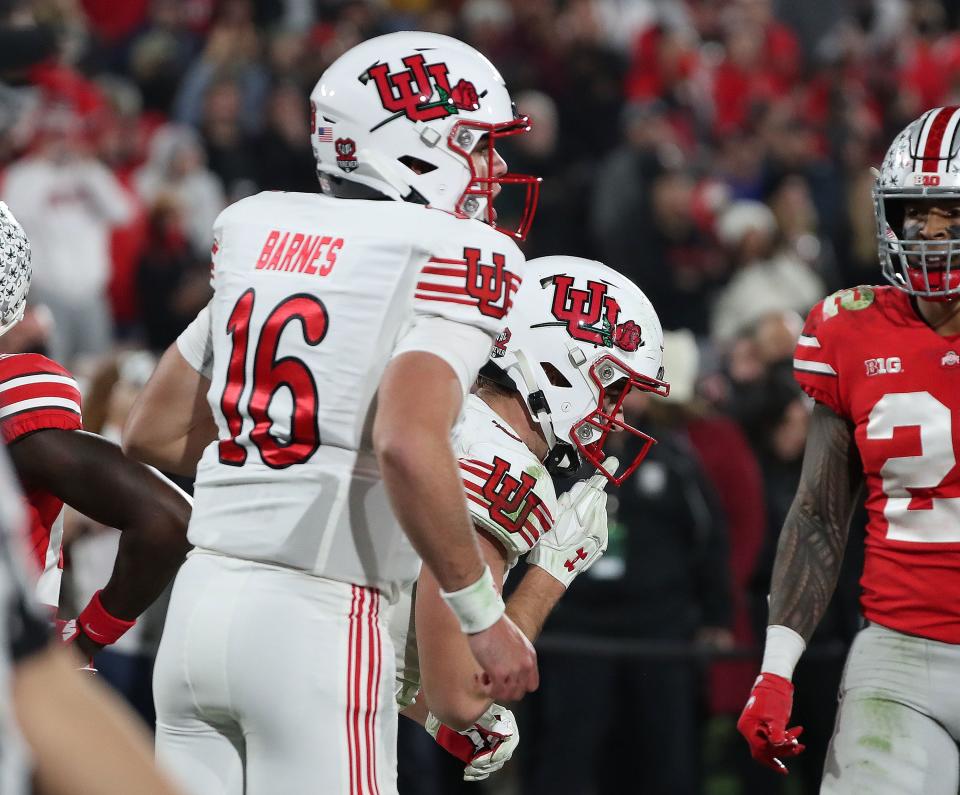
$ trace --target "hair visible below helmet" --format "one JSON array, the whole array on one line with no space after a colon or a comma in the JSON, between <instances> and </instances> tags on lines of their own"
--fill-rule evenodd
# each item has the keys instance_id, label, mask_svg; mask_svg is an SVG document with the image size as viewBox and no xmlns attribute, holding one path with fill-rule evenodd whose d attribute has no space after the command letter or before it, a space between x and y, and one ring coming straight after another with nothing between
<instances>
[{"instance_id":1,"label":"hair visible below helmet","mask_svg":"<svg viewBox=\"0 0 960 795\"><path fill-rule=\"evenodd\" d=\"M877 176L873 192L880 263L885 278L896 287L912 295L929 300L953 300L960 295L960 239L908 240L902 237L906 202L960 200L960 107L943 107L929 110L899 133L888 150Z\"/></svg>"},{"instance_id":2,"label":"hair visible below helmet","mask_svg":"<svg viewBox=\"0 0 960 795\"><path fill-rule=\"evenodd\" d=\"M444 35L419 32L398 32L370 39L355 46L328 67L311 93L311 140L323 190L330 193L344 180L370 188L391 199L417 202L485 221L497 227L493 201L502 184L516 184L526 188L525 210L513 235L522 239L530 228L539 192L539 178L512 174L494 176L496 139L529 131L529 119L517 114L501 75L483 55L464 43ZM488 143L486 176L478 173L470 156L485 137Z\"/></svg>"},{"instance_id":3,"label":"hair visible below helmet","mask_svg":"<svg viewBox=\"0 0 960 795\"><path fill-rule=\"evenodd\" d=\"M532 418L538 422L550 449L545 462L551 474L572 474L584 460L599 468L605 456L604 445L611 431L624 430L644 440L638 455L616 476L601 470L611 481L619 485L638 467L655 440L616 417L632 388L666 397L670 386L662 380L663 333L656 311L640 289L630 280L600 262L567 256L549 256L528 261L505 329L495 343L481 374L497 383L517 390L523 397ZM612 407L604 408L608 390L624 386Z\"/></svg>"},{"instance_id":4,"label":"hair visible below helmet","mask_svg":"<svg viewBox=\"0 0 960 795\"><path fill-rule=\"evenodd\" d=\"M32 276L31 247L24 230L5 203L0 202L0 336L6 333L23 318Z\"/></svg>"}]
</instances>

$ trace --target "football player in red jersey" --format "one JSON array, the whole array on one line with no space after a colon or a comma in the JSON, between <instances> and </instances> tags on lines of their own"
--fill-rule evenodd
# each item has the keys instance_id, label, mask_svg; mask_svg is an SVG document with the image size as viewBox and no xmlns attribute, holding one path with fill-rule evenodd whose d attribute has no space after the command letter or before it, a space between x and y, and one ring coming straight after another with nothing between
<instances>
[{"instance_id":1,"label":"football player in red jersey","mask_svg":"<svg viewBox=\"0 0 960 795\"><path fill-rule=\"evenodd\" d=\"M64 637L90 656L125 633L172 578L189 548L185 535L191 507L188 498L156 472L125 457L117 446L81 429L81 395L69 371L38 353L0 355L0 437L6 444L28 502L31 550L41 572L37 585L38 600L54 608L58 606L61 574L62 509L65 503L98 522L124 531L110 581L64 629ZM0 203L0 334L7 332L23 317L32 272L30 245L23 231L6 204Z\"/></svg>"},{"instance_id":2,"label":"football player in red jersey","mask_svg":"<svg viewBox=\"0 0 960 795\"><path fill-rule=\"evenodd\" d=\"M960 107L930 109L900 133L885 156L874 191L881 265L891 285L842 290L812 308L797 346L794 365L799 385L815 399L800 484L780 537L771 585L769 623L762 669L737 725L757 760L785 774L783 759L800 753L799 728L787 728L792 704L792 673L834 590L854 506L865 483L868 518L861 604L867 623L852 645L841 685L839 713L824 772L820 793L853 793L949 795L957 794L960 703L956 682L960 672L960 441Z\"/></svg>"}]
</instances>

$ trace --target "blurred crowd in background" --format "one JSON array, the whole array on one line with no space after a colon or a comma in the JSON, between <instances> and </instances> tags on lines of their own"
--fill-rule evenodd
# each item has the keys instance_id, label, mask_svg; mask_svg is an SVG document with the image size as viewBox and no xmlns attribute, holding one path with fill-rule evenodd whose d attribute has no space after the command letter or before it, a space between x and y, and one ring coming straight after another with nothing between
<instances>
[{"instance_id":1,"label":"blurred crowd in background","mask_svg":"<svg viewBox=\"0 0 960 795\"><path fill-rule=\"evenodd\" d=\"M870 172L897 131L927 108L960 102L960 3L947 0L40 0L0 0L0 192L32 240L35 272L27 320L0 341L0 352L42 350L77 372L86 384L85 425L114 437L156 357L208 301L211 222L227 204L261 190L315 191L306 97L324 68L351 45L380 33L417 28L458 36L482 50L501 70L521 111L534 118L533 131L502 150L512 170L544 177L539 211L525 249L529 257L560 253L597 258L629 275L651 298L667 331L666 377L674 386L669 401L635 400L631 420L660 441L647 461L612 499L611 551L572 590L548 625L541 651L543 687L520 711L523 740L515 762L488 785L469 785L470 792L611 793L630 780L653 794L815 792L832 723L843 648L857 628L856 591L862 520L856 520L837 600L797 672L796 722L805 725L808 750L782 782L753 765L732 727L756 670L776 538L797 484L810 407L791 378L792 349L807 309L834 289L879 281ZM404 732L400 757L403 795L458 793L457 768L421 734ZM156 633L146 626L98 663L150 720L149 672ZM82 605L116 548L109 531L73 523L74 592ZM508 190L497 205L502 218L513 212Z\"/></svg>"}]
</instances>

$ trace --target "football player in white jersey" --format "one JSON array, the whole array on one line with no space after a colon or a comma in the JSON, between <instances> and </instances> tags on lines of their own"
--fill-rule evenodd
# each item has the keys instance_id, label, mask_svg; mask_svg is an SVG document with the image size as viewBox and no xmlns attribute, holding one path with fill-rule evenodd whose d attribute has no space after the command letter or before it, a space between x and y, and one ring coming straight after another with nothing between
<instances>
[{"instance_id":1,"label":"football player in white jersey","mask_svg":"<svg viewBox=\"0 0 960 795\"><path fill-rule=\"evenodd\" d=\"M513 699L537 686L534 648L508 616L470 524L449 433L518 289L523 256L510 236L497 229L493 201L505 181L526 186L528 203L518 236L528 227L538 185L536 178L509 175L495 148L496 139L528 130L528 120L517 116L501 77L488 60L462 42L432 33L395 33L359 44L328 67L311 95L311 132L323 194L263 193L232 205L215 222L213 301L164 357L128 423L127 449L163 469L191 473L201 452L189 538L195 547L176 580L154 677L158 756L196 794L395 793L394 658L385 626L387 607L419 570L418 554L433 573L481 668L489 697Z\"/></svg>"},{"instance_id":2,"label":"football player in white jersey","mask_svg":"<svg viewBox=\"0 0 960 795\"><path fill-rule=\"evenodd\" d=\"M549 613L575 577L591 566L607 548L606 483L620 483L636 469L653 440L624 421L622 406L631 389L668 395L662 367L662 330L654 307L629 279L598 262L567 256L552 256L529 261L506 327L496 342L453 435L470 514L487 562L499 585L523 554L529 567L507 603L507 612L530 639L534 641ZM405 609L398 607L390 624L398 657L397 701L405 715L421 722L441 745L466 763L465 779L481 779L505 764L519 739L511 712L493 702L480 683L481 673L431 571L424 569ZM636 457L618 474L616 458L605 458L604 446L613 431L629 431L647 440ZM598 472L557 499L551 475L572 475L584 462L596 467ZM413 702L422 684L423 697Z\"/></svg>"}]
</instances>

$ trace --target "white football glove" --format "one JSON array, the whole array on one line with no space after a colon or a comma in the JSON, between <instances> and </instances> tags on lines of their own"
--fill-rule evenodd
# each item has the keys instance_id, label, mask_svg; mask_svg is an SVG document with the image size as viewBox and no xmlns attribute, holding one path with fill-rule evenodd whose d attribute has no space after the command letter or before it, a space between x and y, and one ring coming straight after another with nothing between
<instances>
[{"instance_id":1,"label":"white football glove","mask_svg":"<svg viewBox=\"0 0 960 795\"><path fill-rule=\"evenodd\" d=\"M600 472L588 479L579 481L558 499L558 516L552 528L542 536L526 558L528 564L541 567L566 587L580 574L587 570L606 550L608 542L608 532L606 506L607 496L604 489L609 480ZM609 457L600 466L609 473L614 474L619 464L617 458Z\"/></svg>"},{"instance_id":2,"label":"white football glove","mask_svg":"<svg viewBox=\"0 0 960 795\"><path fill-rule=\"evenodd\" d=\"M494 703L486 711L469 730L456 732L440 722L433 714L429 713L424 727L442 747L465 763L464 781L478 781L486 779L490 774L500 770L511 757L519 742L519 733L513 712Z\"/></svg>"}]
</instances>

